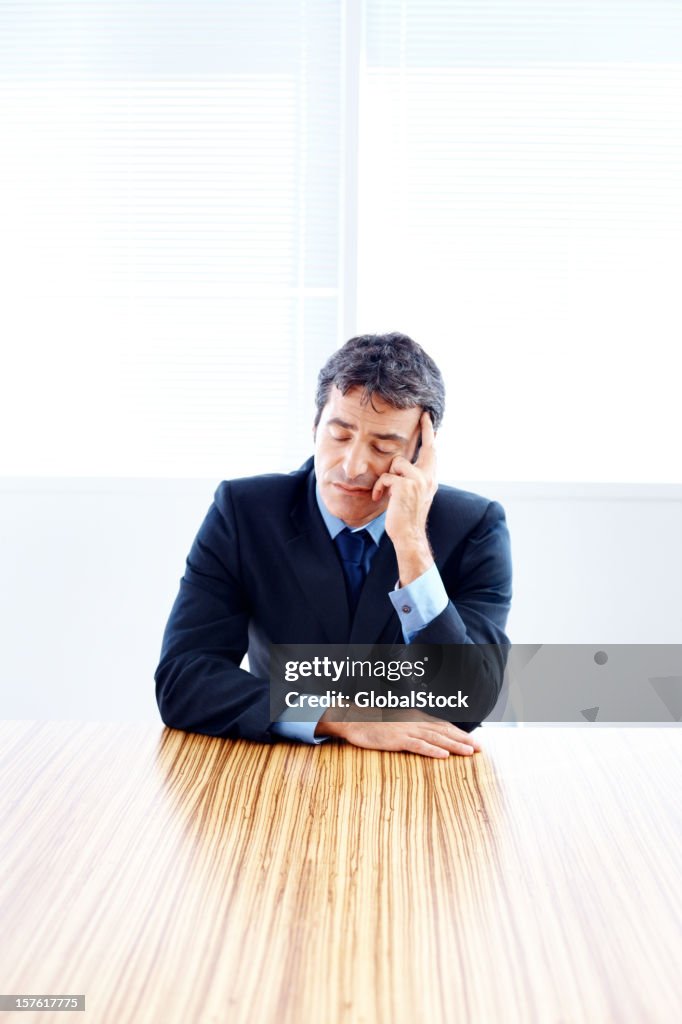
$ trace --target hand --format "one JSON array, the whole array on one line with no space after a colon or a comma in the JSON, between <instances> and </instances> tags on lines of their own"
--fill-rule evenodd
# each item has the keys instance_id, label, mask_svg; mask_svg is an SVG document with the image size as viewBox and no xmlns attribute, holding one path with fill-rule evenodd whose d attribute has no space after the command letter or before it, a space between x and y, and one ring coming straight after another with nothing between
<instances>
[{"instance_id":1,"label":"hand","mask_svg":"<svg viewBox=\"0 0 682 1024\"><path fill-rule=\"evenodd\" d=\"M451 754L469 756L481 750L481 743L470 734L443 720L414 710L410 712L395 712L395 721L334 721L332 716L328 719L323 715L314 731L317 736L336 736L357 747L390 751L404 751L435 758L446 758ZM400 720L403 714L411 720Z\"/></svg>"},{"instance_id":2,"label":"hand","mask_svg":"<svg viewBox=\"0 0 682 1024\"><path fill-rule=\"evenodd\" d=\"M411 582L428 569L433 562L426 531L428 513L437 489L435 435L430 414L424 411L420 423L422 444L416 463L411 463L402 454L393 459L388 472L382 474L375 483L371 498L377 503L387 490L389 494L385 525L386 531L394 544L400 573L400 583L404 586Z\"/></svg>"}]
</instances>

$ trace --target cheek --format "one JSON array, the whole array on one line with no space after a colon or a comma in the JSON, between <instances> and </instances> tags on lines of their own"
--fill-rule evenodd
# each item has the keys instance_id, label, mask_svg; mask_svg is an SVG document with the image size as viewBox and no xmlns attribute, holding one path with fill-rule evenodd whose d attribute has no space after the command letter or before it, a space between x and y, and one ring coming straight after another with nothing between
<instances>
[{"instance_id":1,"label":"cheek","mask_svg":"<svg viewBox=\"0 0 682 1024\"><path fill-rule=\"evenodd\" d=\"M371 468L374 476L377 478L383 474L389 472L393 460L395 456L386 456L377 454L372 461Z\"/></svg>"},{"instance_id":2,"label":"cheek","mask_svg":"<svg viewBox=\"0 0 682 1024\"><path fill-rule=\"evenodd\" d=\"M318 447L316 452L315 459L316 465L322 473L334 468L340 460L339 452L332 449L327 445L321 443Z\"/></svg>"}]
</instances>

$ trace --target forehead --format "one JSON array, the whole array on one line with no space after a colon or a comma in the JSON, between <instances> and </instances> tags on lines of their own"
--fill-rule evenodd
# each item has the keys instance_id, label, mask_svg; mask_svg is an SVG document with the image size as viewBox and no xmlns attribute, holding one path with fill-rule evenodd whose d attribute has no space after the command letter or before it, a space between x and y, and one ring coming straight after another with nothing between
<instances>
[{"instance_id":1,"label":"forehead","mask_svg":"<svg viewBox=\"0 0 682 1024\"><path fill-rule=\"evenodd\" d=\"M322 414L322 420L326 421L332 418L339 418L361 431L400 434L408 438L418 426L422 410L420 406L404 409L398 409L375 395L368 401L364 389L358 387L349 390L345 395L335 386L330 389L329 397Z\"/></svg>"}]
</instances>

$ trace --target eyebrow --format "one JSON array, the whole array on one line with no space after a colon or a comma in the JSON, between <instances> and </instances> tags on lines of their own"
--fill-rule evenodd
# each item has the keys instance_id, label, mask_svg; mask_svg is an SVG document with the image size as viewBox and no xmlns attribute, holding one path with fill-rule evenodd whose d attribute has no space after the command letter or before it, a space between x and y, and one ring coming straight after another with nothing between
<instances>
[{"instance_id":1,"label":"eyebrow","mask_svg":"<svg viewBox=\"0 0 682 1024\"><path fill-rule=\"evenodd\" d=\"M398 443L407 444L409 440L401 435L394 433L379 433L373 432L370 436L377 439L394 441ZM327 425L337 425L345 429L352 431L356 431L358 427L345 421L338 417L334 417L327 420Z\"/></svg>"}]
</instances>

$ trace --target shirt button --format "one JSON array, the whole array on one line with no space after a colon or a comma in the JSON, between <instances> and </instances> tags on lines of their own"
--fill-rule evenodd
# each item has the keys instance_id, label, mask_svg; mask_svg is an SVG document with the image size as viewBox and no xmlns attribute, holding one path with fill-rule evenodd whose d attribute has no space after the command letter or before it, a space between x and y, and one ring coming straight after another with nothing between
<instances>
[{"instance_id":1,"label":"shirt button","mask_svg":"<svg viewBox=\"0 0 682 1024\"><path fill-rule=\"evenodd\" d=\"M412 610L411 606L410 606L406 604L402 606L402 612L406 614L410 613Z\"/></svg>"}]
</instances>

